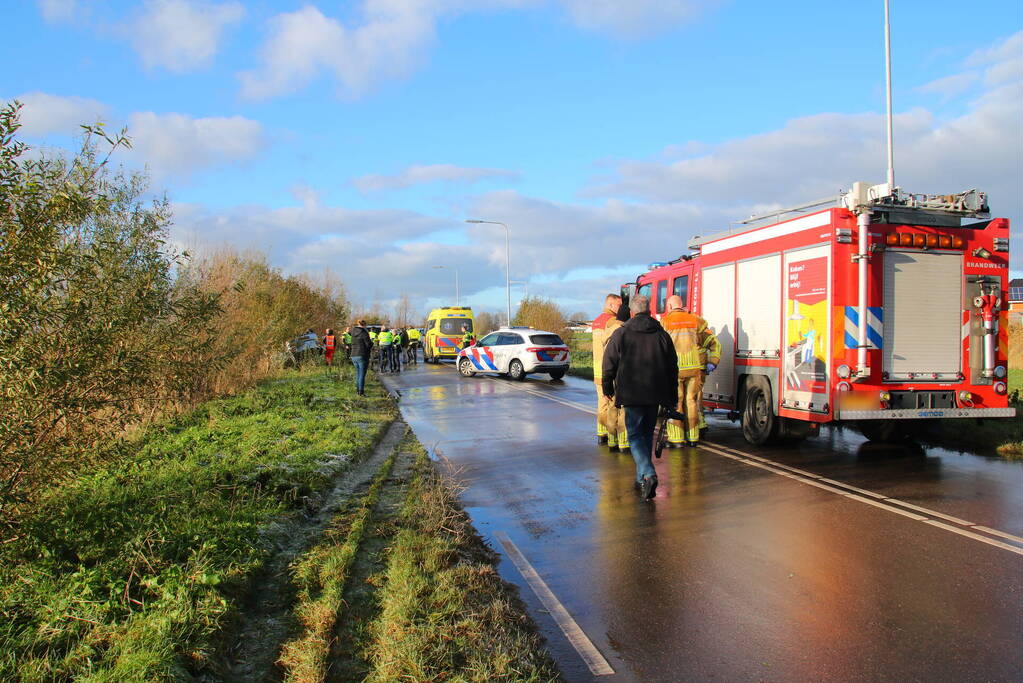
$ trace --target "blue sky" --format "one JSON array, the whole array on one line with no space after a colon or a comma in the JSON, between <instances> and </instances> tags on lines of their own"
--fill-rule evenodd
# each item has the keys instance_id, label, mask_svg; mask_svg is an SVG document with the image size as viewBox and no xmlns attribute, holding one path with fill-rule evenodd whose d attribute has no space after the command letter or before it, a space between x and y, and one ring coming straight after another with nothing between
<instances>
[{"instance_id":1,"label":"blue sky","mask_svg":"<svg viewBox=\"0 0 1023 683\"><path fill-rule=\"evenodd\" d=\"M127 166L149 166L155 190L166 191L175 206L174 240L193 249L228 243L267 250L273 262L292 273L330 268L343 277L357 302L387 307L405 292L421 310L451 298L452 277L432 265L459 265L463 298L476 307L497 310L503 302L503 232L464 223L467 216L504 221L512 230L512 280L530 280L530 293L556 297L568 311L596 312L601 295L652 261L681 254L690 235L714 231L757 210L818 198L861 180L879 182L884 176L882 3L768 2L744 0L357 0L351 2L18 0L7 5L5 23L19 27L0 47L8 65L0 96L25 101L24 135L33 145L66 146L78 123L101 119L113 126L128 125L136 148L120 158ZM965 11L960 2L892 0L896 107L896 170L900 186L915 192L952 192L976 186L989 191L995 214L1023 219L1017 160L1023 155L1023 17L1018 2L978 0Z\"/></svg>"}]
</instances>

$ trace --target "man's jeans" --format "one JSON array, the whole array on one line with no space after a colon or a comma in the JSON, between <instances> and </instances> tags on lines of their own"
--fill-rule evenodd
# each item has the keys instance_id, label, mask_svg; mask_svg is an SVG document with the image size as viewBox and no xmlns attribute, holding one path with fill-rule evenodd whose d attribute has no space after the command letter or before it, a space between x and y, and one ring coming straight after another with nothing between
<instances>
[{"instance_id":1,"label":"man's jeans","mask_svg":"<svg viewBox=\"0 0 1023 683\"><path fill-rule=\"evenodd\" d=\"M651 406L625 406L625 422L628 435L630 449L636 465L636 481L641 482L645 476L657 476L651 460L653 448L653 439L659 407L655 405Z\"/></svg>"},{"instance_id":2,"label":"man's jeans","mask_svg":"<svg viewBox=\"0 0 1023 683\"><path fill-rule=\"evenodd\" d=\"M356 371L355 376L356 389L359 394L363 393L368 362L367 358L363 356L355 356L351 359Z\"/></svg>"}]
</instances>

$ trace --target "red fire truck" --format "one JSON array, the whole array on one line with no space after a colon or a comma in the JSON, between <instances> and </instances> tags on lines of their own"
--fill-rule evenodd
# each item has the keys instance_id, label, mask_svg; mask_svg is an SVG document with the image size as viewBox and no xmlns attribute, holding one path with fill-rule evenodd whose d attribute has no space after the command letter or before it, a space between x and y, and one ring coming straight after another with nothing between
<instances>
[{"instance_id":1,"label":"red fire truck","mask_svg":"<svg viewBox=\"0 0 1023 683\"><path fill-rule=\"evenodd\" d=\"M650 270L622 288L625 297L637 292L651 298L651 314L661 316L668 296L676 293L714 329L724 349L719 367L707 376L702 395L705 408L726 410L741 420L744 437L756 446L778 438L799 439L816 433L822 423L854 423L869 439L892 440L934 419L1011 417L1007 394L1007 313L1003 307L1008 279L1009 220L990 217L986 194L974 190L954 195L912 195L890 186L855 183L851 191L832 199L783 210L743 222L731 231L690 240L690 253L668 263L651 263Z\"/></svg>"}]
</instances>

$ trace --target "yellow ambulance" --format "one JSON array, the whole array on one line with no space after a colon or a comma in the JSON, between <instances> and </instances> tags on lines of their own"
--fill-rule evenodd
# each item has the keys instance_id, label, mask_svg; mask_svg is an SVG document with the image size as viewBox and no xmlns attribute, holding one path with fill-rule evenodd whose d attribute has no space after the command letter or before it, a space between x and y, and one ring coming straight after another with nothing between
<instances>
[{"instance_id":1,"label":"yellow ambulance","mask_svg":"<svg viewBox=\"0 0 1023 683\"><path fill-rule=\"evenodd\" d=\"M426 362L438 362L443 359L449 359L454 360L462 346L463 334L463 326L467 326L469 332L475 332L472 310L468 307L445 307L433 309L427 318L423 340L423 346L424 358Z\"/></svg>"}]
</instances>

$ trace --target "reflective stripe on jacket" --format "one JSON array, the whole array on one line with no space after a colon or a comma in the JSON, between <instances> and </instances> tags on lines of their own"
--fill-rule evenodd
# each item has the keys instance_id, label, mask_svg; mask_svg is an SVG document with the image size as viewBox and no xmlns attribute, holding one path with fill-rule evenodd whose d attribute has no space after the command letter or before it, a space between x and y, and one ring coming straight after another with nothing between
<instances>
[{"instance_id":1,"label":"reflective stripe on jacket","mask_svg":"<svg viewBox=\"0 0 1023 683\"><path fill-rule=\"evenodd\" d=\"M672 339L678 358L678 367L680 371L703 370L708 362L716 364L720 361L720 344L706 322L700 316L680 310L674 310L662 316L661 323L665 330Z\"/></svg>"},{"instance_id":2,"label":"reflective stripe on jacket","mask_svg":"<svg viewBox=\"0 0 1023 683\"><path fill-rule=\"evenodd\" d=\"M335 335L326 335L324 338L324 345L327 350L333 350L335 347Z\"/></svg>"}]
</instances>

